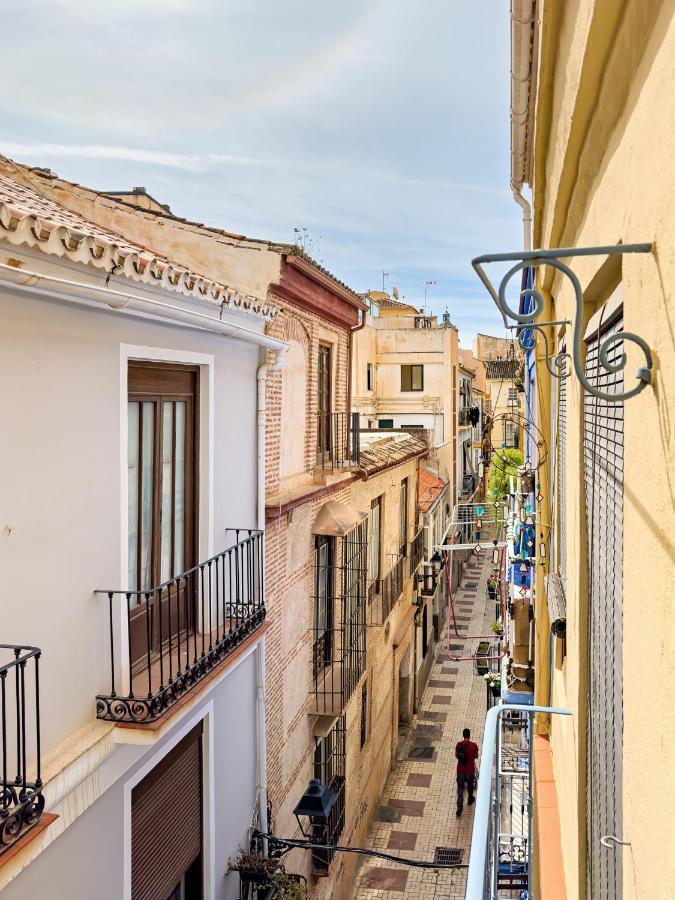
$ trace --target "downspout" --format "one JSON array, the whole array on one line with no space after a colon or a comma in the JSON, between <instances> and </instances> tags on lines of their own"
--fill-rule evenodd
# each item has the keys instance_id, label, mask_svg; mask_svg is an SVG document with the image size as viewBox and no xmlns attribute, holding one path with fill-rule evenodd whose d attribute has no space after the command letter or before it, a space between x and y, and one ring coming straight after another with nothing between
<instances>
[{"instance_id":1,"label":"downspout","mask_svg":"<svg viewBox=\"0 0 675 900\"><path fill-rule=\"evenodd\" d=\"M347 382L347 413L351 415L352 383L352 370L353 348L353 335L364 328L366 323L366 310L361 311L361 320L356 326L350 327L348 339Z\"/></svg>"},{"instance_id":2,"label":"downspout","mask_svg":"<svg viewBox=\"0 0 675 900\"><path fill-rule=\"evenodd\" d=\"M510 185L514 199L522 209L523 229L523 247L527 251L532 249L532 218L531 205L522 194L523 183L531 183L530 161L533 120L531 115L536 75L536 4L535 0L511 0L511 102L510 109L511 131L511 174Z\"/></svg>"},{"instance_id":3,"label":"downspout","mask_svg":"<svg viewBox=\"0 0 675 900\"><path fill-rule=\"evenodd\" d=\"M266 713L265 688L265 637L262 638L257 647L256 696L257 728L257 772L259 815L259 830L264 834L269 833L268 811ZM266 386L268 373L280 371L283 367L288 346L284 346L276 352L274 362L269 366L264 362L258 367L256 376L257 396L257 530L264 532L265 526L265 435L266 413ZM263 856L267 856L268 848L267 838L262 838ZM264 590L265 555L263 542L263 557L262 561Z\"/></svg>"}]
</instances>

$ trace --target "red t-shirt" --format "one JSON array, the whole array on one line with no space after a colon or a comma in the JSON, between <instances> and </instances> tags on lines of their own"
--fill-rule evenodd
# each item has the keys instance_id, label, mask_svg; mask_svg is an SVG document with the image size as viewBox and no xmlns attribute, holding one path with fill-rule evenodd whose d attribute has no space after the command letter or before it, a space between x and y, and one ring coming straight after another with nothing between
<instances>
[{"instance_id":1,"label":"red t-shirt","mask_svg":"<svg viewBox=\"0 0 675 900\"><path fill-rule=\"evenodd\" d=\"M465 739L456 744L455 755L458 760L457 769L457 774L473 774L475 770L475 762L479 753L479 749L477 744L468 739ZM459 762L459 751L460 747L464 747L465 751L466 763Z\"/></svg>"}]
</instances>

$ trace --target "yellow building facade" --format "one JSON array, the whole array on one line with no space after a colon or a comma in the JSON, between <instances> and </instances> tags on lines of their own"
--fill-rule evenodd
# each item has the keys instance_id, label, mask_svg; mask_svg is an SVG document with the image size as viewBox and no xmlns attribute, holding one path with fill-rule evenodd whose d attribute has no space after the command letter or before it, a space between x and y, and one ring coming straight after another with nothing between
<instances>
[{"instance_id":1,"label":"yellow building facade","mask_svg":"<svg viewBox=\"0 0 675 900\"><path fill-rule=\"evenodd\" d=\"M651 383L625 401L606 400L585 389L574 371L564 380L550 378L541 337L537 339L535 419L548 448L548 461L538 469L537 524L544 534L548 556L536 570L536 703L572 709L572 716L539 720L540 744L535 753L541 776L536 780L538 898L665 898L674 895L675 861L670 824L675 792L670 772L675 762L675 709L672 702L675 625L670 586L675 570L675 480L672 463L675 446L675 198L673 73L675 69L675 3L670 0L608 0L604 2L548 0L532 7L524 39L520 18L513 47L523 38L529 62L523 145L527 152L514 163L515 190L532 185L534 248L591 248L650 243L650 252L597 254L563 259L577 277L584 295L576 343L587 380L611 395L637 387L636 370L647 365L644 352L628 340L605 343L612 370L603 367L599 348L617 331L636 334L647 344L652 358ZM546 303L539 319L570 324L546 326L550 353L572 353L577 299L569 276L549 266L537 267L537 287ZM552 635L551 620L562 610L561 627ZM628 362L620 368L622 349Z\"/></svg>"}]
</instances>

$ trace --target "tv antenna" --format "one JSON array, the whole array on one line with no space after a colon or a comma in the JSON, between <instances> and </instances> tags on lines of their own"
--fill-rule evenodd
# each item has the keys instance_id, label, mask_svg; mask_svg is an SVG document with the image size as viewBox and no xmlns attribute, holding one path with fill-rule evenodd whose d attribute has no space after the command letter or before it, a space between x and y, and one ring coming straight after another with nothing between
<instances>
[{"instance_id":1,"label":"tv antenna","mask_svg":"<svg viewBox=\"0 0 675 900\"><path fill-rule=\"evenodd\" d=\"M383 288L382 286L383 293L386 293L385 284L385 279L391 277L396 274L397 273L395 273L391 271L387 271L383 270L382 273L382 282Z\"/></svg>"},{"instance_id":2,"label":"tv antenna","mask_svg":"<svg viewBox=\"0 0 675 900\"><path fill-rule=\"evenodd\" d=\"M436 280L425 280L424 307L424 314L426 315L427 298L427 294L428 288L437 284Z\"/></svg>"}]
</instances>

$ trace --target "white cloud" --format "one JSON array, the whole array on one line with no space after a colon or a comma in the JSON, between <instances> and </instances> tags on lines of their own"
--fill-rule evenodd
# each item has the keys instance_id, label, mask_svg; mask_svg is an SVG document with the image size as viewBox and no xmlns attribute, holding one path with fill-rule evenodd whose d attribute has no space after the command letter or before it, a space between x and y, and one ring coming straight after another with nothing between
<instances>
[{"instance_id":1,"label":"white cloud","mask_svg":"<svg viewBox=\"0 0 675 900\"><path fill-rule=\"evenodd\" d=\"M20 142L5 140L0 137L0 150L7 156L23 159L36 156L50 158L69 158L130 161L148 165L184 169L195 172L205 172L220 165L255 166L279 165L278 160L213 153L202 153L186 154L126 147L89 144L82 145L72 144L58 144L34 142Z\"/></svg>"}]
</instances>

